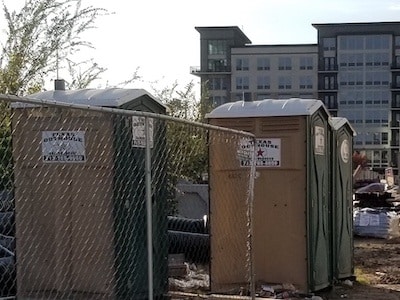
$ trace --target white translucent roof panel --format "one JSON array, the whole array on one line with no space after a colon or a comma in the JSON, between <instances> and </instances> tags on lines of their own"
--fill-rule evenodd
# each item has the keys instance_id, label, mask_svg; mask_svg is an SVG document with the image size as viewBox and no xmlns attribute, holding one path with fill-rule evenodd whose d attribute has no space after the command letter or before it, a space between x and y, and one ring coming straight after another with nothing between
<instances>
[{"instance_id":1,"label":"white translucent roof panel","mask_svg":"<svg viewBox=\"0 0 400 300\"><path fill-rule=\"evenodd\" d=\"M164 105L144 89L133 89L111 88L105 89L91 89L69 90L55 90L36 93L28 96L30 98L42 100L56 101L74 104L97 106L118 107L126 103L128 103L142 96L146 95L153 99L156 102L163 106Z\"/></svg>"},{"instance_id":2,"label":"white translucent roof panel","mask_svg":"<svg viewBox=\"0 0 400 300\"><path fill-rule=\"evenodd\" d=\"M327 111L321 100L313 99L308 99L293 98L281 100L273 99L268 99L256 101L241 101L226 103L216 108L205 116L208 118L233 118L256 117L286 116L305 115L312 115L319 109L322 107L327 113Z\"/></svg>"}]
</instances>

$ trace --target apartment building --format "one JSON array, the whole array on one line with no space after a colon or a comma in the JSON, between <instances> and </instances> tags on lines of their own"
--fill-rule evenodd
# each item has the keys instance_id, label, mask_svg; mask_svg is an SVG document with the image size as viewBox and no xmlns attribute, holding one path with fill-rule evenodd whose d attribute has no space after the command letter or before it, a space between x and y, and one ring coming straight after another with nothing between
<instances>
[{"instance_id":1,"label":"apartment building","mask_svg":"<svg viewBox=\"0 0 400 300\"><path fill-rule=\"evenodd\" d=\"M354 149L366 154L369 160L369 166L376 170L381 171L390 166L397 169L400 162L399 152L400 142L400 22L376 22L372 23L337 23L311 24L316 30L317 44L257 45L252 45L250 40L237 26L223 27L195 27L200 34L200 67L191 69L192 74L200 76L202 85L207 86L209 101L217 106L227 102L242 100L250 101L268 98L283 99L294 97L303 98L316 98L322 100L332 115L347 118L357 132L354 141Z\"/></svg>"}]
</instances>

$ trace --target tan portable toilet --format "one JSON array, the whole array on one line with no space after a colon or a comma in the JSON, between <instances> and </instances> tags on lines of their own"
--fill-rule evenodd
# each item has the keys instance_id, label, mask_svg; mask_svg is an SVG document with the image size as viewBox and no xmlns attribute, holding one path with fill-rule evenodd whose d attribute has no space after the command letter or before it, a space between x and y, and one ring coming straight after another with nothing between
<instances>
[{"instance_id":1,"label":"tan portable toilet","mask_svg":"<svg viewBox=\"0 0 400 300\"><path fill-rule=\"evenodd\" d=\"M167 108L143 89L112 89L56 90L30 95L34 99L60 102L60 107L14 103L12 117L16 226L17 287L17 299L53 299L57 297L87 299L148 299L146 231L146 215L144 179L145 170L144 165L145 148L140 139L135 140L133 132L139 117L67 108L61 104L83 104L95 107L108 107L165 114ZM154 227L154 296L162 298L167 291L167 243L165 183L158 181L154 187L153 214L158 217L153 219ZM163 123L153 119L154 139L158 143L151 148L151 157L160 160L165 150ZM165 168L161 167L157 169L160 178L165 178Z\"/></svg>"},{"instance_id":2,"label":"tan portable toilet","mask_svg":"<svg viewBox=\"0 0 400 300\"><path fill-rule=\"evenodd\" d=\"M252 222L253 226L253 237L252 250L254 278L257 283L290 283L304 291L316 291L331 285L331 264L329 204L329 147L328 132L330 128L328 122L329 114L321 101L313 99L297 99L279 100L267 99L262 101L246 102L240 101L219 106L207 115L210 124L251 132L256 136L255 152L257 173L255 184ZM233 172L240 173L249 168L250 161L239 157L236 164L222 169L213 167L227 152L210 145L210 173L209 177L210 195L211 291L225 291L233 286L248 282L248 274L245 247L237 248L230 241L246 240L247 219L244 212L241 219L231 219L225 214L239 205L232 202L229 191L222 193L227 187L226 183ZM236 183L239 188L248 188L242 184L239 178ZM241 209L246 210L244 198ZM234 265L237 270L230 270Z\"/></svg>"}]
</instances>

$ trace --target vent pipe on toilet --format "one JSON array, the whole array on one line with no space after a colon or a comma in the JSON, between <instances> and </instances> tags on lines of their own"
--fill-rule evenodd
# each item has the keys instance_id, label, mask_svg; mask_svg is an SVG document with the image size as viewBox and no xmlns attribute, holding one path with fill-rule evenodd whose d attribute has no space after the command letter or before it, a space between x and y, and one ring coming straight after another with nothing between
<instances>
[{"instance_id":1,"label":"vent pipe on toilet","mask_svg":"<svg viewBox=\"0 0 400 300\"><path fill-rule=\"evenodd\" d=\"M65 91L65 80L63 79L56 79L54 82L54 89L57 90Z\"/></svg>"}]
</instances>

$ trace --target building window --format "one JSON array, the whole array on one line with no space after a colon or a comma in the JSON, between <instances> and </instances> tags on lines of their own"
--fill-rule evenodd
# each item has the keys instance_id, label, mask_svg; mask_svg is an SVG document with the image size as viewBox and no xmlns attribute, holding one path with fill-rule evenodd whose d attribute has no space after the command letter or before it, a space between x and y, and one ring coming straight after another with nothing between
<instances>
[{"instance_id":1,"label":"building window","mask_svg":"<svg viewBox=\"0 0 400 300\"><path fill-rule=\"evenodd\" d=\"M363 137L360 135L355 135L357 136L353 137L353 141L354 145L362 145L363 143Z\"/></svg>"},{"instance_id":2,"label":"building window","mask_svg":"<svg viewBox=\"0 0 400 300\"><path fill-rule=\"evenodd\" d=\"M239 90L248 90L249 88L249 78L247 77L237 77L236 80L236 89Z\"/></svg>"},{"instance_id":3,"label":"building window","mask_svg":"<svg viewBox=\"0 0 400 300\"><path fill-rule=\"evenodd\" d=\"M324 76L324 84L323 88L326 90L331 90L335 89L335 77L334 75L330 75L328 76Z\"/></svg>"},{"instance_id":4,"label":"building window","mask_svg":"<svg viewBox=\"0 0 400 300\"><path fill-rule=\"evenodd\" d=\"M221 105L227 102L227 97L225 96L215 96L211 98L211 100L213 107L216 107Z\"/></svg>"},{"instance_id":5,"label":"building window","mask_svg":"<svg viewBox=\"0 0 400 300\"><path fill-rule=\"evenodd\" d=\"M312 89L313 87L313 83L312 76L300 76L299 81L299 88L302 89Z\"/></svg>"},{"instance_id":6,"label":"building window","mask_svg":"<svg viewBox=\"0 0 400 300\"><path fill-rule=\"evenodd\" d=\"M211 55L226 55L227 53L228 47L227 40L208 40L208 54Z\"/></svg>"},{"instance_id":7,"label":"building window","mask_svg":"<svg viewBox=\"0 0 400 300\"><path fill-rule=\"evenodd\" d=\"M392 106L394 108L400 108L400 95L399 93L395 93L393 97L393 101Z\"/></svg>"},{"instance_id":8,"label":"building window","mask_svg":"<svg viewBox=\"0 0 400 300\"><path fill-rule=\"evenodd\" d=\"M244 92L240 93L236 93L234 97L236 101L251 101L252 99L252 94L249 92Z\"/></svg>"},{"instance_id":9,"label":"building window","mask_svg":"<svg viewBox=\"0 0 400 300\"><path fill-rule=\"evenodd\" d=\"M394 67L399 68L400 66L400 56L395 56L395 62Z\"/></svg>"},{"instance_id":10,"label":"building window","mask_svg":"<svg viewBox=\"0 0 400 300\"><path fill-rule=\"evenodd\" d=\"M397 88L399 88L400 86L400 75L395 75L395 79L394 77L395 81L395 83L394 87Z\"/></svg>"},{"instance_id":11,"label":"building window","mask_svg":"<svg viewBox=\"0 0 400 300\"><path fill-rule=\"evenodd\" d=\"M257 70L270 70L270 59L266 57L259 57L257 60Z\"/></svg>"},{"instance_id":12,"label":"building window","mask_svg":"<svg viewBox=\"0 0 400 300\"><path fill-rule=\"evenodd\" d=\"M382 132L381 135L381 144L383 145L387 145L389 140L388 139L388 133L386 132Z\"/></svg>"},{"instance_id":13,"label":"building window","mask_svg":"<svg viewBox=\"0 0 400 300\"><path fill-rule=\"evenodd\" d=\"M384 90L369 90L365 95L365 102L366 106L372 106L380 108L388 109L389 102L390 96L390 91Z\"/></svg>"},{"instance_id":14,"label":"building window","mask_svg":"<svg viewBox=\"0 0 400 300\"><path fill-rule=\"evenodd\" d=\"M337 99L336 95L325 95L323 98L324 105L329 109L337 109Z\"/></svg>"},{"instance_id":15,"label":"building window","mask_svg":"<svg viewBox=\"0 0 400 300\"><path fill-rule=\"evenodd\" d=\"M249 59L247 58L240 58L236 59L236 70L241 70L245 71L249 70Z\"/></svg>"},{"instance_id":16,"label":"building window","mask_svg":"<svg viewBox=\"0 0 400 300\"><path fill-rule=\"evenodd\" d=\"M359 53L353 53L349 54L343 53L345 54L340 54L339 59L339 63L340 67L359 67L363 66L364 62L363 54Z\"/></svg>"},{"instance_id":17,"label":"building window","mask_svg":"<svg viewBox=\"0 0 400 300\"><path fill-rule=\"evenodd\" d=\"M211 78L209 82L209 89L212 90L226 90L227 88L227 80L224 78Z\"/></svg>"},{"instance_id":18,"label":"building window","mask_svg":"<svg viewBox=\"0 0 400 300\"><path fill-rule=\"evenodd\" d=\"M208 71L215 72L225 72L229 71L227 65L227 60L225 59L209 59L208 62Z\"/></svg>"},{"instance_id":19,"label":"building window","mask_svg":"<svg viewBox=\"0 0 400 300\"><path fill-rule=\"evenodd\" d=\"M300 70L312 70L313 68L313 57L300 57Z\"/></svg>"},{"instance_id":20,"label":"building window","mask_svg":"<svg viewBox=\"0 0 400 300\"><path fill-rule=\"evenodd\" d=\"M291 89L292 87L292 81L291 77L287 76L280 76L278 79L278 88L281 89Z\"/></svg>"},{"instance_id":21,"label":"building window","mask_svg":"<svg viewBox=\"0 0 400 300\"><path fill-rule=\"evenodd\" d=\"M395 36L395 49L400 49L400 36Z\"/></svg>"},{"instance_id":22,"label":"building window","mask_svg":"<svg viewBox=\"0 0 400 300\"><path fill-rule=\"evenodd\" d=\"M339 84L342 86L353 86L357 85L359 86L363 85L363 73L361 72L341 72L339 76Z\"/></svg>"},{"instance_id":23,"label":"building window","mask_svg":"<svg viewBox=\"0 0 400 300\"><path fill-rule=\"evenodd\" d=\"M257 95L257 100L261 100L268 99L272 96L270 94L260 93L258 94Z\"/></svg>"},{"instance_id":24,"label":"building window","mask_svg":"<svg viewBox=\"0 0 400 300\"><path fill-rule=\"evenodd\" d=\"M291 57L280 57L278 61L278 69L281 70L291 70L292 68L292 66Z\"/></svg>"},{"instance_id":25,"label":"building window","mask_svg":"<svg viewBox=\"0 0 400 300\"><path fill-rule=\"evenodd\" d=\"M364 37L362 36L339 36L339 49L342 50L360 50L364 49Z\"/></svg>"},{"instance_id":26,"label":"building window","mask_svg":"<svg viewBox=\"0 0 400 300\"><path fill-rule=\"evenodd\" d=\"M324 57L324 70L336 70L336 61L335 57Z\"/></svg>"},{"instance_id":27,"label":"building window","mask_svg":"<svg viewBox=\"0 0 400 300\"><path fill-rule=\"evenodd\" d=\"M390 73L388 72L366 72L365 76L366 78L365 84L368 85L381 86L385 86L389 85L390 75Z\"/></svg>"},{"instance_id":28,"label":"building window","mask_svg":"<svg viewBox=\"0 0 400 300\"><path fill-rule=\"evenodd\" d=\"M365 48L374 50L377 49L389 49L390 45L390 37L387 35L370 35L365 37Z\"/></svg>"},{"instance_id":29,"label":"building window","mask_svg":"<svg viewBox=\"0 0 400 300\"><path fill-rule=\"evenodd\" d=\"M385 53L367 53L365 56L365 64L370 67L372 66L376 67L377 66L388 66L389 64L389 53L383 52Z\"/></svg>"},{"instance_id":30,"label":"building window","mask_svg":"<svg viewBox=\"0 0 400 300\"><path fill-rule=\"evenodd\" d=\"M367 125L376 126L380 126L387 127L388 125L388 114L389 114L387 109L374 109L373 108L365 110L365 122Z\"/></svg>"},{"instance_id":31,"label":"building window","mask_svg":"<svg viewBox=\"0 0 400 300\"><path fill-rule=\"evenodd\" d=\"M270 77L268 76L258 76L257 79L257 89L270 89Z\"/></svg>"},{"instance_id":32,"label":"building window","mask_svg":"<svg viewBox=\"0 0 400 300\"><path fill-rule=\"evenodd\" d=\"M336 50L336 38L324 38L323 41L323 47L324 51L327 51Z\"/></svg>"}]
</instances>

